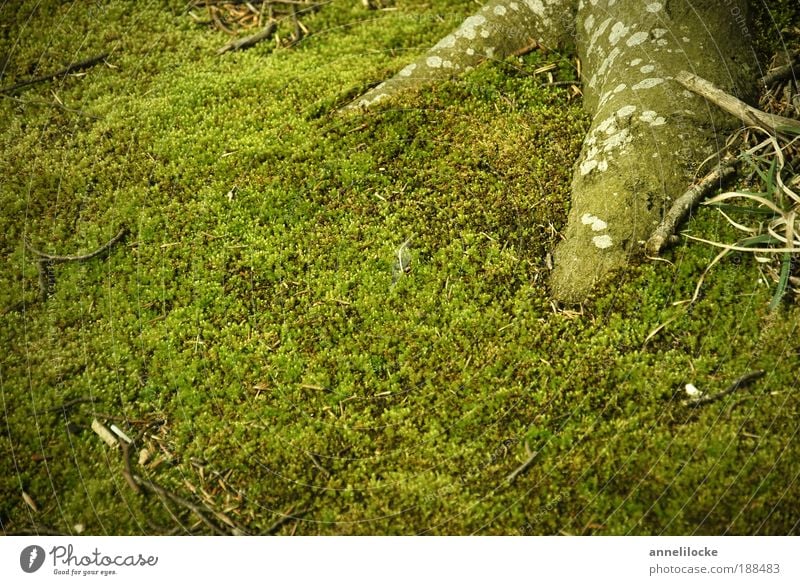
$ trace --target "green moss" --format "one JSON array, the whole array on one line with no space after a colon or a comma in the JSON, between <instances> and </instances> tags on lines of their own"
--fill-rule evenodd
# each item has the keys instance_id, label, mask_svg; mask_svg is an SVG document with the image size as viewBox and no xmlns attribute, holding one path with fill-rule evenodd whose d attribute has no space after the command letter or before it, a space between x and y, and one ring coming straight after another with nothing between
<instances>
[{"instance_id":1,"label":"green moss","mask_svg":"<svg viewBox=\"0 0 800 585\"><path fill-rule=\"evenodd\" d=\"M54 4L36 9L35 28L11 45L32 7L26 6L4 31L10 84L41 58L41 70L57 69L72 57L114 48L111 65L18 93L23 101L60 99L101 119L2 99L1 220L2 230L0 395L3 407L0 519L6 532L25 530L31 522L67 532L84 523L87 533L167 533L175 523L159 504L132 493L122 477L122 461L88 429L94 415L142 439L160 465L135 466L140 473L189 498L203 499L253 532L265 531L288 508L306 511L297 534L414 533L785 533L796 529L798 384L797 307L768 313L769 292L750 265L720 264L708 275L701 300L685 312L671 303L688 298L713 251L691 244L674 251L671 261L632 268L595 295L580 315L553 311L546 291L547 259L567 215L571 170L588 120L564 89L542 88L532 71L550 57L536 55L480 68L463 79L423 91L361 116L338 117L326 109L401 63L403 49L430 44L452 25L428 17L471 8L464 2L404 3L378 20L365 19L357 4L328 7L306 22L317 34L292 51L262 47L218 58L213 52L226 38L192 24L180 11L111 2L93 11ZM125 224L132 234L103 260L57 265L54 293L45 304L38 301L37 271L21 240L59 254L92 250ZM683 384L718 392L743 373L760 367L768 371L763 381L698 411L681 406ZM504 478L527 457L525 443L541 452L537 463L511 485ZM691 227L706 235L724 227L705 210ZM409 238L410 270L395 269L397 248ZM79 396L91 400L61 413L56 407ZM24 489L41 510L31 515L21 498ZM647 334L670 317L677 318L644 345ZM177 510L188 531L197 519Z\"/></svg>"}]
</instances>

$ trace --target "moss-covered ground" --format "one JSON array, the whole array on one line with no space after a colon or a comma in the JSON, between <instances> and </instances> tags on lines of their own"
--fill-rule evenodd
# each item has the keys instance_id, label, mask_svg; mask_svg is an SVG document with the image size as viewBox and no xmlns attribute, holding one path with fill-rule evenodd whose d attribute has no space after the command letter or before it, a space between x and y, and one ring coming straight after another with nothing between
<instances>
[{"instance_id":1,"label":"moss-covered ground","mask_svg":"<svg viewBox=\"0 0 800 585\"><path fill-rule=\"evenodd\" d=\"M409 96L368 114L337 116L332 111L430 45L475 8L469 1L398 0L393 10L367 12L359 2L335 1L304 21L314 33L291 50L262 45L245 52L215 55L229 37L192 22L180 2L26 2L1 8L3 86L108 51L107 63L0 98L0 312L0 520L4 532L44 531L119 534L208 532L187 509L134 493L123 477L123 459L90 429L93 417L138 438L133 471L192 502L203 503L249 533L264 533L286 512L300 517L275 529L281 534L797 534L800 515L800 309L789 304L768 312L772 292L751 256L738 256L713 267L694 306L672 304L688 298L716 250L685 240L661 262L646 262L619 275L579 309L554 308L547 297L548 256L567 217L571 171L588 121L566 87L543 87L536 67L555 61L557 80L575 75L567 58L537 53L480 68L460 80ZM40 299L37 262L22 242L54 255L87 252L109 240L124 225L130 234L105 257L54 266L46 302ZM686 407L685 383L712 394L757 368L767 372L758 382L701 408ZM726 221L703 208L688 227L695 234L726 239ZM529 457L527 449L539 455L512 483L505 478ZM775 11L778 28L788 16ZM151 454L138 464L141 447Z\"/></svg>"}]
</instances>

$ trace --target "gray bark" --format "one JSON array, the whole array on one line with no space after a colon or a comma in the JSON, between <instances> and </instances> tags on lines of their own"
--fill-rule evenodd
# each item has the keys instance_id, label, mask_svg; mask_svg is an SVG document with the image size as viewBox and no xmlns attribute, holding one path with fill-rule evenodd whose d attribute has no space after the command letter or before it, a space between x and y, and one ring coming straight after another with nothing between
<instances>
[{"instance_id":1,"label":"gray bark","mask_svg":"<svg viewBox=\"0 0 800 585\"><path fill-rule=\"evenodd\" d=\"M502 58L535 41L554 47L573 36L583 65L584 103L593 120L574 170L572 189L573 199L564 241L555 250L555 267L551 280L551 295L565 302L582 302L597 282L641 253L642 245L676 197L684 192L700 162L719 150L735 121L674 81L674 77L681 69L690 71L745 99L754 87L757 68L747 18L747 0L493 0L427 53L394 77L355 101L352 107L368 107L401 91L473 67L488 57Z\"/></svg>"},{"instance_id":2,"label":"gray bark","mask_svg":"<svg viewBox=\"0 0 800 585\"><path fill-rule=\"evenodd\" d=\"M735 121L674 81L674 76L684 68L712 81L730 93L746 96L755 85L756 67L746 22L746 0L594 0L581 3L578 13L578 50L584 69L584 103L593 120L575 170L572 186L572 204L564 240L554 252L555 267L550 284L553 297L567 302L581 302L604 275L623 267L643 250L641 242L647 239L677 196L684 192L700 162L720 150Z\"/></svg>"},{"instance_id":3,"label":"gray bark","mask_svg":"<svg viewBox=\"0 0 800 585\"><path fill-rule=\"evenodd\" d=\"M491 0L475 14L467 18L458 29L445 37L424 55L401 70L397 75L374 88L348 105L344 110L370 106L399 92L452 76L459 72L468 71L488 59L502 59L534 43L548 47L559 46L574 25L576 0Z\"/></svg>"}]
</instances>

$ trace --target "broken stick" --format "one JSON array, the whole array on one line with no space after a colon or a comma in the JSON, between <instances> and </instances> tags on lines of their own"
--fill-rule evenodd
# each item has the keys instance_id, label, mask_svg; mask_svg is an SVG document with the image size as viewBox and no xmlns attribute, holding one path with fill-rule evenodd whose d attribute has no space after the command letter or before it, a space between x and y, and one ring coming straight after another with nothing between
<instances>
[{"instance_id":1,"label":"broken stick","mask_svg":"<svg viewBox=\"0 0 800 585\"><path fill-rule=\"evenodd\" d=\"M250 36L234 40L221 47L217 52L217 54L223 54L229 51L243 50L251 47L262 41L270 38L275 33L277 26L275 22L271 21L260 31Z\"/></svg>"},{"instance_id":2,"label":"broken stick","mask_svg":"<svg viewBox=\"0 0 800 585\"><path fill-rule=\"evenodd\" d=\"M655 257L675 240L674 234L678 226L698 203L713 190L719 187L736 174L736 161L730 161L718 166L674 201L671 207L651 236L647 241L645 247L647 255Z\"/></svg>"},{"instance_id":3,"label":"broken stick","mask_svg":"<svg viewBox=\"0 0 800 585\"><path fill-rule=\"evenodd\" d=\"M675 78L683 86L711 102L723 110L742 120L745 124L760 126L774 133L790 133L796 135L800 134L800 121L764 112L748 105L742 101L716 87L709 81L686 71L680 71Z\"/></svg>"},{"instance_id":4,"label":"broken stick","mask_svg":"<svg viewBox=\"0 0 800 585\"><path fill-rule=\"evenodd\" d=\"M53 73L29 79L3 89L0 89L0 93L8 94L28 86L61 77L73 72L89 68L105 60L109 53L103 53L103 54L74 63Z\"/></svg>"}]
</instances>

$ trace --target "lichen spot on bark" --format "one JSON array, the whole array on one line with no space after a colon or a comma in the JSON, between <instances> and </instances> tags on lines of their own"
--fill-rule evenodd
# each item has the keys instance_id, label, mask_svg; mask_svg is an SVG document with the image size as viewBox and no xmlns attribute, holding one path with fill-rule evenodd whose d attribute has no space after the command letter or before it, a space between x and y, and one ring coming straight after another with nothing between
<instances>
[{"instance_id":1,"label":"lichen spot on bark","mask_svg":"<svg viewBox=\"0 0 800 585\"><path fill-rule=\"evenodd\" d=\"M650 110L646 110L639 116L639 120L643 122L647 123L652 126L657 126L664 125L666 122L665 118L661 116L658 116L657 112Z\"/></svg>"},{"instance_id":2,"label":"lichen spot on bark","mask_svg":"<svg viewBox=\"0 0 800 585\"><path fill-rule=\"evenodd\" d=\"M629 32L630 28L620 21L620 22L615 23L609 35L609 43L614 46Z\"/></svg>"},{"instance_id":3,"label":"lichen spot on bark","mask_svg":"<svg viewBox=\"0 0 800 585\"><path fill-rule=\"evenodd\" d=\"M636 91L644 89L649 89L658 85L659 85L665 81L663 78L647 78L632 86L632 89Z\"/></svg>"},{"instance_id":4,"label":"lichen spot on bark","mask_svg":"<svg viewBox=\"0 0 800 585\"><path fill-rule=\"evenodd\" d=\"M435 56L431 56L427 57L426 62L427 66L433 68L440 68L442 65L442 60L440 57L433 55Z\"/></svg>"},{"instance_id":5,"label":"lichen spot on bark","mask_svg":"<svg viewBox=\"0 0 800 585\"><path fill-rule=\"evenodd\" d=\"M582 216L581 220L584 225L589 225L593 231L601 231L607 228L607 223L599 218L595 216L590 213L586 213Z\"/></svg>"},{"instance_id":6,"label":"lichen spot on bark","mask_svg":"<svg viewBox=\"0 0 800 585\"><path fill-rule=\"evenodd\" d=\"M412 63L407 66L400 71L398 75L405 77L409 77L417 67L416 63Z\"/></svg>"},{"instance_id":7,"label":"lichen spot on bark","mask_svg":"<svg viewBox=\"0 0 800 585\"><path fill-rule=\"evenodd\" d=\"M628 47L634 47L639 45L645 42L649 36L649 33L643 31L639 31L630 36L626 42Z\"/></svg>"},{"instance_id":8,"label":"lichen spot on bark","mask_svg":"<svg viewBox=\"0 0 800 585\"><path fill-rule=\"evenodd\" d=\"M468 17L462 24L462 25L456 34L470 40L474 40L478 33L476 29L486 23L486 18L482 15L479 14Z\"/></svg>"},{"instance_id":9,"label":"lichen spot on bark","mask_svg":"<svg viewBox=\"0 0 800 585\"><path fill-rule=\"evenodd\" d=\"M603 235L592 237L592 241L597 248L601 249L605 249L609 248L613 245L613 241L610 235L605 234Z\"/></svg>"},{"instance_id":10,"label":"lichen spot on bark","mask_svg":"<svg viewBox=\"0 0 800 585\"><path fill-rule=\"evenodd\" d=\"M526 4L533 13L540 17L544 17L544 6L541 0L525 0Z\"/></svg>"}]
</instances>

